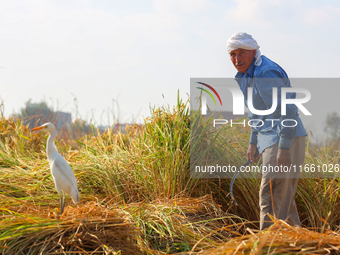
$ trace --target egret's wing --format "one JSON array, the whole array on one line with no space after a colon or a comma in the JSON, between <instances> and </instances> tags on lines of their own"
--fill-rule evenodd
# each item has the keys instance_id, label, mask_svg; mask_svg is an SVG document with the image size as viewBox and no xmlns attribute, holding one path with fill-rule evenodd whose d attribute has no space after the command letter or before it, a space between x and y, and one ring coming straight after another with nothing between
<instances>
[{"instance_id":1,"label":"egret's wing","mask_svg":"<svg viewBox=\"0 0 340 255\"><path fill-rule=\"evenodd\" d=\"M52 160L51 165L51 171L54 179L57 183L61 190L65 192L69 195L70 195L74 203L78 203L79 201L79 193L77 188L77 184L75 176L71 168L65 159L59 154Z\"/></svg>"}]
</instances>

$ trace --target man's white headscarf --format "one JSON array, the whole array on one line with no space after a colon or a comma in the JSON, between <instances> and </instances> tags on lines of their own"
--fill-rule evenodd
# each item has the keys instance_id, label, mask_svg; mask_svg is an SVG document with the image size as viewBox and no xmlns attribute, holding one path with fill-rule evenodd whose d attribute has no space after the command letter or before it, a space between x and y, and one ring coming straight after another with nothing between
<instances>
[{"instance_id":1,"label":"man's white headscarf","mask_svg":"<svg viewBox=\"0 0 340 255\"><path fill-rule=\"evenodd\" d=\"M260 66L262 62L261 55L261 51L259 50L260 46L257 44L256 40L252 38L252 36L246 33L242 32L238 33L236 33L231 36L227 41L227 52L229 53L232 51L240 48L248 50L252 50L256 49L255 62L255 66Z\"/></svg>"}]
</instances>

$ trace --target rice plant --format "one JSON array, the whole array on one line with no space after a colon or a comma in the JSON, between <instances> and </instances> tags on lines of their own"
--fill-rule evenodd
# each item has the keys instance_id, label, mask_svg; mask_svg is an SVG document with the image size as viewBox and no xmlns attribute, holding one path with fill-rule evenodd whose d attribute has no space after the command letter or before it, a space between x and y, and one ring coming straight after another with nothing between
<instances>
[{"instance_id":1,"label":"rice plant","mask_svg":"<svg viewBox=\"0 0 340 255\"><path fill-rule=\"evenodd\" d=\"M243 252L314 252L338 249L338 227L340 223L338 198L339 184L337 179L318 179L308 178L300 179L296 198L303 228L292 228L275 219L276 224L266 232L258 232L259 210L258 206L259 178L238 178L234 186L234 194L239 206L231 204L229 190L230 178L190 178L190 164L199 163L207 158L215 162L240 166L245 162L250 129L226 126L216 131L208 125L209 121L189 111L189 100L183 102L178 95L177 105L152 108L150 117L145 120L143 125L129 125L123 133L108 129L104 132L94 129L84 136L71 140L64 131L60 132L56 146L71 166L77 179L80 193L80 204L76 206L68 204L62 217L57 217L58 199L45 153L46 135L34 133L19 119L0 117L0 254L175 254L225 254ZM307 140L306 163L318 165L339 163L340 151L329 147L311 149ZM294 238L301 238L292 246L285 245ZM192 150L205 157L189 157ZM325 241L316 243L318 237Z\"/></svg>"}]
</instances>

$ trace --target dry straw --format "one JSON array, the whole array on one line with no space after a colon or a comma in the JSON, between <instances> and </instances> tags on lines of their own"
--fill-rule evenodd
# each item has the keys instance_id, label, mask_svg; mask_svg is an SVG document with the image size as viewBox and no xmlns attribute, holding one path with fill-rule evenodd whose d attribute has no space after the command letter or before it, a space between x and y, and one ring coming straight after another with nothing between
<instances>
[{"instance_id":1,"label":"dry straw","mask_svg":"<svg viewBox=\"0 0 340 255\"><path fill-rule=\"evenodd\" d=\"M258 232L259 207L258 195L260 178L237 179L234 186L234 195L240 206L232 206L229 192L230 179L200 179L190 178L190 149L194 149L202 155L222 163L240 166L244 163L250 130L226 127L217 132L211 129L206 120L189 114L188 102L184 103L178 98L177 106L151 109L151 117L142 125L132 125L122 132L107 129L104 133L93 130L85 136L72 140L73 135L64 130L57 139L56 145L59 151L69 162L77 178L81 202L75 208L68 197L64 215L58 218L58 197L50 172L45 152L46 136L42 134L31 134L30 129L17 119L0 118L0 254L176 254L238 254L242 253L265 254L285 253L314 254L332 252L336 254L340 242L338 236L340 220L339 179L300 179L296 199L300 217L304 228L295 228L275 219L275 225L266 231ZM339 164L340 151L332 147L313 148L307 143L306 164ZM202 157L194 157L192 162L200 162ZM191 135L200 138L190 143Z\"/></svg>"},{"instance_id":2,"label":"dry straw","mask_svg":"<svg viewBox=\"0 0 340 255\"><path fill-rule=\"evenodd\" d=\"M247 231L251 234L236 237L227 242L224 243L213 249L209 249L198 253L191 253L194 254L207 255L213 254L217 255L228 254L340 254L340 237L339 233L328 230L324 233L319 233L300 227L293 227L281 220L273 219L274 223L270 228L260 232L247 228Z\"/></svg>"}]
</instances>

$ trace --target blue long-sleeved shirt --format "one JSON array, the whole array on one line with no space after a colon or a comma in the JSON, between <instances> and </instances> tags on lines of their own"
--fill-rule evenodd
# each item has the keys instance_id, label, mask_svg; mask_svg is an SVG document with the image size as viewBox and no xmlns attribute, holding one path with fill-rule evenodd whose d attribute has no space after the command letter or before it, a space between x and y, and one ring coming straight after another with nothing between
<instances>
[{"instance_id":1,"label":"blue long-sleeved shirt","mask_svg":"<svg viewBox=\"0 0 340 255\"><path fill-rule=\"evenodd\" d=\"M253 99L253 107L258 110L266 110L271 108L273 103L272 92L272 88L276 87L278 91L277 105L276 109L272 114L263 116L256 115L249 111L248 112L248 116L252 121L252 129L249 143L257 145L260 153L261 153L267 148L279 142L279 148L289 150L290 148L293 137L302 136L307 135L301 120L298 114L298 108L293 104L287 104L286 109L286 115L281 115L281 87L291 87L290 82L286 73L279 65L262 55L262 62L260 66L255 66L255 59L249 68L246 74L238 72L235 77L244 95L245 104L248 108L248 92L247 88L252 86L253 90L252 100ZM296 93L287 93L286 97L291 99L296 98ZM287 119L294 119L297 123L296 127L292 127L295 123ZM280 124L284 121L284 125ZM261 121L263 121L263 126Z\"/></svg>"}]
</instances>

